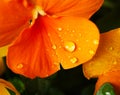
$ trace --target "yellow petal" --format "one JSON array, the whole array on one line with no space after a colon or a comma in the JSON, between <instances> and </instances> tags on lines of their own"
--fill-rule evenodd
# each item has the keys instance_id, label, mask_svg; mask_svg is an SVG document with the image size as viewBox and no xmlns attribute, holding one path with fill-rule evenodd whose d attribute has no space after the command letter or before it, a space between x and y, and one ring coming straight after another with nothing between
<instances>
[{"instance_id":1,"label":"yellow petal","mask_svg":"<svg viewBox=\"0 0 120 95\"><path fill-rule=\"evenodd\" d=\"M4 86L0 83L0 95L10 95L10 94Z\"/></svg>"},{"instance_id":2,"label":"yellow petal","mask_svg":"<svg viewBox=\"0 0 120 95\"><path fill-rule=\"evenodd\" d=\"M6 56L7 55L8 47L9 46L3 46L5 47L0 47L0 57Z\"/></svg>"},{"instance_id":3,"label":"yellow petal","mask_svg":"<svg viewBox=\"0 0 120 95\"><path fill-rule=\"evenodd\" d=\"M0 80L0 95L10 95L6 88L10 89L11 90L17 94L15 95L21 95L19 93L11 83L5 80L1 79Z\"/></svg>"},{"instance_id":4,"label":"yellow petal","mask_svg":"<svg viewBox=\"0 0 120 95\"><path fill-rule=\"evenodd\" d=\"M83 65L83 70L84 74L88 79L93 77L97 77L104 73L105 73L112 70L112 71L116 70L120 70L120 28L116 29L115 29L105 33L101 34L100 43L97 51L96 54L93 58L93 59L88 62L84 64Z\"/></svg>"},{"instance_id":5,"label":"yellow petal","mask_svg":"<svg viewBox=\"0 0 120 95\"><path fill-rule=\"evenodd\" d=\"M3 61L3 57L7 55L8 46L3 46L5 47L1 47L0 50L0 75L4 73L3 72L5 71L5 65Z\"/></svg>"}]
</instances>

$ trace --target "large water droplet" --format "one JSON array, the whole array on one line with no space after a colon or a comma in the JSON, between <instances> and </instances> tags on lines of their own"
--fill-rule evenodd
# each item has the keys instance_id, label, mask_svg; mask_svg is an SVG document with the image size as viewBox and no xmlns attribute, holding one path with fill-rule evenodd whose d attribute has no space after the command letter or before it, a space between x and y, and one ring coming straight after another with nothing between
<instances>
[{"instance_id":1,"label":"large water droplet","mask_svg":"<svg viewBox=\"0 0 120 95\"><path fill-rule=\"evenodd\" d=\"M75 57L74 57L70 59L71 64L72 63L75 63L79 60Z\"/></svg>"},{"instance_id":2,"label":"large water droplet","mask_svg":"<svg viewBox=\"0 0 120 95\"><path fill-rule=\"evenodd\" d=\"M23 64L18 64L17 67L19 69L23 68Z\"/></svg>"},{"instance_id":3,"label":"large water droplet","mask_svg":"<svg viewBox=\"0 0 120 95\"><path fill-rule=\"evenodd\" d=\"M73 52L75 50L76 46L74 42L70 41L66 42L64 44L65 49L70 52Z\"/></svg>"}]
</instances>

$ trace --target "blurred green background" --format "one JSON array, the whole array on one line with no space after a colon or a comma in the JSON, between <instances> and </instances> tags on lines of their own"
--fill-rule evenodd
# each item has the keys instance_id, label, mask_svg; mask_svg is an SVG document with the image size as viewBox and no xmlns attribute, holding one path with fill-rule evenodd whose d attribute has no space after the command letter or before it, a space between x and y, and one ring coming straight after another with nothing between
<instances>
[{"instance_id":1,"label":"blurred green background","mask_svg":"<svg viewBox=\"0 0 120 95\"><path fill-rule=\"evenodd\" d=\"M77 67L72 69L67 70L63 70L61 66L61 70L59 71L55 74L49 77L44 79L38 78L31 80L33 79L26 78L20 75L17 75L13 73L7 68L6 72L1 76L3 78L13 83L14 85L18 90L21 94L22 95L93 95L94 89L95 84L97 79L95 79L87 80L83 75L82 71L82 67L80 66ZM120 27L120 0L105 0L104 4L103 5L100 10L93 15L91 19L97 25L101 32L101 33L104 32L108 31L112 29ZM16 94L10 91L11 95L15 95Z\"/></svg>"}]
</instances>

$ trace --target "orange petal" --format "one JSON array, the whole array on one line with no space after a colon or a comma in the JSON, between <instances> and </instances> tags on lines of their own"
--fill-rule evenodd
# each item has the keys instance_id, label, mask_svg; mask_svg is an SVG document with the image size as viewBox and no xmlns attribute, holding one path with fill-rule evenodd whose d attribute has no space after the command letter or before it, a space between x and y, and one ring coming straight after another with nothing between
<instances>
[{"instance_id":1,"label":"orange petal","mask_svg":"<svg viewBox=\"0 0 120 95\"><path fill-rule=\"evenodd\" d=\"M62 65L64 69L67 69L75 67L87 61L92 58L96 51L97 47L99 43L99 32L97 28L93 23L88 20L83 18L73 17L67 17L55 19L51 18L51 19L46 17L44 20L44 24L45 22L47 26L46 31L48 31L49 35L50 38L57 56L58 56L59 60L59 61ZM53 28L52 30L50 29Z\"/></svg>"},{"instance_id":2,"label":"orange petal","mask_svg":"<svg viewBox=\"0 0 120 95\"><path fill-rule=\"evenodd\" d=\"M23 6L26 4L23 4L23 1L25 2L25 0L20 0L22 1L18 0L1 0L0 5L0 46L1 46L11 43L16 36L19 35L20 31L24 29L25 27L29 25L29 21L31 17L31 8L29 7Z\"/></svg>"},{"instance_id":3,"label":"orange petal","mask_svg":"<svg viewBox=\"0 0 120 95\"><path fill-rule=\"evenodd\" d=\"M18 73L30 78L33 78L38 76L41 77L47 77L47 76L52 74L58 71L59 69L59 64L58 59L55 52L53 48L52 48L53 46L49 38L48 34L46 30L46 26L45 25L41 19L42 18L38 18L35 23L32 27L24 31L14 44L9 48L8 53L7 59L8 61L8 67L12 69L15 73ZM48 31L50 32L54 32L54 30L52 29Z\"/></svg>"},{"instance_id":4,"label":"orange petal","mask_svg":"<svg viewBox=\"0 0 120 95\"><path fill-rule=\"evenodd\" d=\"M58 70L59 70L59 63L61 63L64 69L65 68L66 69L74 67L87 61L92 58L96 51L99 41L99 32L97 28L93 23L88 20L83 18L71 17L64 18L54 19L48 16L44 16L46 17L39 17L34 26L28 30L24 31L20 38L17 40L13 46L9 48L8 57L8 65L14 72L19 73L32 78L36 76L45 77L54 73Z\"/></svg>"},{"instance_id":5,"label":"orange petal","mask_svg":"<svg viewBox=\"0 0 120 95\"><path fill-rule=\"evenodd\" d=\"M97 95L95 94L104 83L108 82L112 84L114 88L116 95L120 95L120 80L119 82L120 76L120 70L116 70L118 71L111 71L104 74L100 76L99 77L96 84L95 88L95 92L94 95Z\"/></svg>"},{"instance_id":6,"label":"orange petal","mask_svg":"<svg viewBox=\"0 0 120 95\"><path fill-rule=\"evenodd\" d=\"M7 91L6 87L7 88L13 91L13 93L14 91L16 95L21 95L19 93L11 83L5 80L1 79L0 80L0 95L9 95L11 94Z\"/></svg>"},{"instance_id":7,"label":"orange petal","mask_svg":"<svg viewBox=\"0 0 120 95\"><path fill-rule=\"evenodd\" d=\"M49 14L55 16L74 16L72 15L76 16L79 16L89 18L99 9L102 4L104 0L36 0L38 5L42 6L45 11Z\"/></svg>"},{"instance_id":8,"label":"orange petal","mask_svg":"<svg viewBox=\"0 0 120 95\"><path fill-rule=\"evenodd\" d=\"M61 40L61 44L62 48L56 49L56 52L64 69L67 69L75 67L91 59L95 53L99 43L99 32L96 26L95 25L95 24L88 20L83 18L75 17L65 17L67 18L63 18L59 19L57 28L56 28L58 32L58 34Z\"/></svg>"},{"instance_id":9,"label":"orange petal","mask_svg":"<svg viewBox=\"0 0 120 95\"><path fill-rule=\"evenodd\" d=\"M84 64L83 65L83 71L86 77L89 78L93 77L97 77L102 74L109 71L114 70L120 70L120 28L116 29L115 29L105 33L101 34L101 38L99 46L95 56L94 55L93 59L88 62Z\"/></svg>"}]
</instances>

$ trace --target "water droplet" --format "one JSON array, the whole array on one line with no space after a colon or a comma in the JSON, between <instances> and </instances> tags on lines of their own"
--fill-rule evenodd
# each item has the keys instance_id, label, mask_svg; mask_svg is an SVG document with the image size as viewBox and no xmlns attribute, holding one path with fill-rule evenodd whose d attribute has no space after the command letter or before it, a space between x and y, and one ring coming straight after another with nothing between
<instances>
[{"instance_id":1,"label":"water droplet","mask_svg":"<svg viewBox=\"0 0 120 95\"><path fill-rule=\"evenodd\" d=\"M72 30L73 34L75 31L76 30Z\"/></svg>"},{"instance_id":2,"label":"water droplet","mask_svg":"<svg viewBox=\"0 0 120 95\"><path fill-rule=\"evenodd\" d=\"M114 59L113 64L116 65L117 63L116 59L115 61Z\"/></svg>"},{"instance_id":3,"label":"water droplet","mask_svg":"<svg viewBox=\"0 0 120 95\"><path fill-rule=\"evenodd\" d=\"M71 64L72 63L75 63L79 60L75 57L74 57L70 59Z\"/></svg>"},{"instance_id":4,"label":"water droplet","mask_svg":"<svg viewBox=\"0 0 120 95\"><path fill-rule=\"evenodd\" d=\"M94 40L93 42L96 46L97 44L98 46L99 42L98 40Z\"/></svg>"},{"instance_id":5,"label":"water droplet","mask_svg":"<svg viewBox=\"0 0 120 95\"><path fill-rule=\"evenodd\" d=\"M109 51L110 49L112 52L113 48L114 47L109 47Z\"/></svg>"},{"instance_id":6,"label":"water droplet","mask_svg":"<svg viewBox=\"0 0 120 95\"><path fill-rule=\"evenodd\" d=\"M60 27L59 26L58 31L62 31L62 28Z\"/></svg>"},{"instance_id":7,"label":"water droplet","mask_svg":"<svg viewBox=\"0 0 120 95\"><path fill-rule=\"evenodd\" d=\"M78 49L79 50L81 50L80 46Z\"/></svg>"},{"instance_id":8,"label":"water droplet","mask_svg":"<svg viewBox=\"0 0 120 95\"><path fill-rule=\"evenodd\" d=\"M80 38L82 35L80 32L79 34Z\"/></svg>"},{"instance_id":9,"label":"water droplet","mask_svg":"<svg viewBox=\"0 0 120 95\"><path fill-rule=\"evenodd\" d=\"M18 64L17 67L19 69L23 68L23 64Z\"/></svg>"},{"instance_id":10,"label":"water droplet","mask_svg":"<svg viewBox=\"0 0 120 95\"><path fill-rule=\"evenodd\" d=\"M89 53L92 55L96 53L92 50L89 50Z\"/></svg>"},{"instance_id":11,"label":"water droplet","mask_svg":"<svg viewBox=\"0 0 120 95\"><path fill-rule=\"evenodd\" d=\"M105 92L106 95L111 95L111 93L109 92Z\"/></svg>"},{"instance_id":12,"label":"water droplet","mask_svg":"<svg viewBox=\"0 0 120 95\"><path fill-rule=\"evenodd\" d=\"M70 52L73 52L75 49L76 48L75 43L70 41L71 42L67 41L69 42L65 42L64 45L65 49Z\"/></svg>"},{"instance_id":13,"label":"water droplet","mask_svg":"<svg viewBox=\"0 0 120 95\"><path fill-rule=\"evenodd\" d=\"M56 45L53 45L52 48L55 49L57 48Z\"/></svg>"},{"instance_id":14,"label":"water droplet","mask_svg":"<svg viewBox=\"0 0 120 95\"><path fill-rule=\"evenodd\" d=\"M76 39L77 42L79 42L79 39Z\"/></svg>"},{"instance_id":15,"label":"water droplet","mask_svg":"<svg viewBox=\"0 0 120 95\"><path fill-rule=\"evenodd\" d=\"M89 42L89 40L86 40L86 42Z\"/></svg>"}]
</instances>

